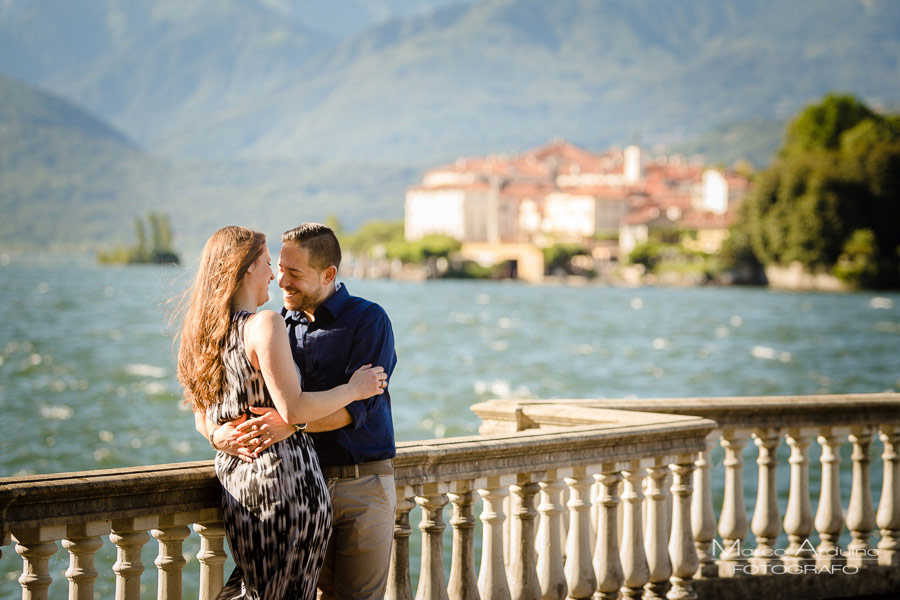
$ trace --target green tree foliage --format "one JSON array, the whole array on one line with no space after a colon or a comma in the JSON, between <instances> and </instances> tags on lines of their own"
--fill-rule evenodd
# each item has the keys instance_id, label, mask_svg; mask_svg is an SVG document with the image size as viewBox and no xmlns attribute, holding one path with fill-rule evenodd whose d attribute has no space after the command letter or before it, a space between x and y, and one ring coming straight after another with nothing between
<instances>
[{"instance_id":1,"label":"green tree foliage","mask_svg":"<svg viewBox=\"0 0 900 600\"><path fill-rule=\"evenodd\" d=\"M324 224L333 230L336 236L341 237L345 233L345 229L340 221L338 216L332 213L327 216Z\"/></svg>"},{"instance_id":2,"label":"green tree foliage","mask_svg":"<svg viewBox=\"0 0 900 600\"><path fill-rule=\"evenodd\" d=\"M427 235L416 241L407 241L404 236L404 225L402 221L387 221L373 220L365 223L354 233L345 235L341 240L342 246L355 255L361 257L398 259L405 263L421 264L430 259L446 257L460 249L461 243L451 236L436 234Z\"/></svg>"},{"instance_id":3,"label":"green tree foliage","mask_svg":"<svg viewBox=\"0 0 900 600\"><path fill-rule=\"evenodd\" d=\"M441 234L429 234L415 241L409 242L405 241L393 242L386 247L387 257L400 259L403 263L413 263L420 264L432 259L447 257L452 253L460 249L461 243L453 237Z\"/></svg>"},{"instance_id":4,"label":"green tree foliage","mask_svg":"<svg viewBox=\"0 0 900 600\"><path fill-rule=\"evenodd\" d=\"M836 150L840 147L842 135L863 121L871 119L876 116L871 109L854 97L849 95L829 94L818 104L808 106L788 125L785 136L785 142L782 148L782 154L813 152L824 150Z\"/></svg>"},{"instance_id":5,"label":"green tree foliage","mask_svg":"<svg viewBox=\"0 0 900 600\"><path fill-rule=\"evenodd\" d=\"M579 244L563 243L558 243L544 248L543 249L545 272L552 274L561 271L570 274L573 272L572 263L572 257L582 255L588 255L588 251L584 247Z\"/></svg>"},{"instance_id":6,"label":"green tree foliage","mask_svg":"<svg viewBox=\"0 0 900 600\"><path fill-rule=\"evenodd\" d=\"M821 103L806 108L788 125L784 144L772 166L758 175L754 189L745 200L736 234L749 242L754 254L763 264L786 265L798 262L811 272L830 272L853 285L894 287L900 284L900 115L879 115L851 96L828 95Z\"/></svg>"},{"instance_id":7,"label":"green tree foliage","mask_svg":"<svg viewBox=\"0 0 900 600\"><path fill-rule=\"evenodd\" d=\"M132 249L131 257L128 262L147 262L149 257L149 252L147 247L146 232L143 220L137 217L134 222L137 241L136 245Z\"/></svg>"},{"instance_id":8,"label":"green tree foliage","mask_svg":"<svg viewBox=\"0 0 900 600\"><path fill-rule=\"evenodd\" d=\"M342 236L338 234L343 248L357 256L378 258L386 255L386 249L389 245L405 243L404 236L404 225L402 221L393 221L373 220L365 223L352 233L347 233Z\"/></svg>"},{"instance_id":9,"label":"green tree foliage","mask_svg":"<svg viewBox=\"0 0 900 600\"><path fill-rule=\"evenodd\" d=\"M150 227L150 241L148 245L147 232L144 220L137 217L134 222L135 226L136 244L130 247L119 247L109 250L99 251L97 257L99 262L110 264L120 264L124 263L133 264L147 263L164 264L177 264L181 261L172 248L171 225L167 214L151 212L146 216Z\"/></svg>"}]
</instances>

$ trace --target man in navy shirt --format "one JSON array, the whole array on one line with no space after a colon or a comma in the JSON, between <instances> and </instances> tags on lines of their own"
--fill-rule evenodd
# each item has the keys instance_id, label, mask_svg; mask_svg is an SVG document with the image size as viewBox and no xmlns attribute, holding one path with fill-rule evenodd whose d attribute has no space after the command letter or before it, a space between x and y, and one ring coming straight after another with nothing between
<instances>
[{"instance_id":1,"label":"man in navy shirt","mask_svg":"<svg viewBox=\"0 0 900 600\"><path fill-rule=\"evenodd\" d=\"M333 528L319 582L322 599L383 599L387 579L393 535L396 501L392 462L395 448L389 389L384 394L355 402L318 421L305 424L305 430L311 434L332 499ZM350 295L345 285L335 282L342 254L334 232L322 224L308 223L283 233L277 280L283 292L283 313L303 391L322 391L347 382L354 371L366 364L382 366L390 379L396 360L391 320L378 304ZM255 442L262 449L295 433L303 424L286 424L274 409L251 409L260 416L234 429L234 435L251 429L259 434Z\"/></svg>"}]
</instances>

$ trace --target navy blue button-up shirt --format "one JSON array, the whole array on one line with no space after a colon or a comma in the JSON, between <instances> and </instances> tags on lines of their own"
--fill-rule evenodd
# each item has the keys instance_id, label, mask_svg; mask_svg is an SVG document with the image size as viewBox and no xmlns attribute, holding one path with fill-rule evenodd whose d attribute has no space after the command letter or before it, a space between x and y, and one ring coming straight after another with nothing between
<instances>
[{"instance_id":1,"label":"navy blue button-up shirt","mask_svg":"<svg viewBox=\"0 0 900 600\"><path fill-rule=\"evenodd\" d=\"M280 311L286 322L294 360L300 372L302 389L306 391L324 391L348 382L354 371L366 364L384 367L389 381L397 361L391 324L387 314L378 304L349 294L345 285L340 283L334 293L314 312L314 321L310 322L302 311ZM322 466L341 466L393 458L396 453L389 390L382 394L363 400L355 401L346 406L352 420L351 424L333 431L310 433Z\"/></svg>"}]
</instances>

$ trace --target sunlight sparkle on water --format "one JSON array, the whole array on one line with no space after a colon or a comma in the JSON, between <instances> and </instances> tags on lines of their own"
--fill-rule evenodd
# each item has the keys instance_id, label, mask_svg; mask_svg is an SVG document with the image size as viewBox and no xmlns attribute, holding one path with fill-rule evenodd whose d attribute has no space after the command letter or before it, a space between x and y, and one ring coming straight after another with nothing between
<instances>
[{"instance_id":1,"label":"sunlight sparkle on water","mask_svg":"<svg viewBox=\"0 0 900 600\"><path fill-rule=\"evenodd\" d=\"M869 304L871 308L884 310L891 309L893 305L891 298L881 297L875 297L870 300Z\"/></svg>"},{"instance_id":2,"label":"sunlight sparkle on water","mask_svg":"<svg viewBox=\"0 0 900 600\"><path fill-rule=\"evenodd\" d=\"M41 414L44 419L51 420L69 420L74 414L74 410L68 406L64 405L57 406L41 406Z\"/></svg>"},{"instance_id":3,"label":"sunlight sparkle on water","mask_svg":"<svg viewBox=\"0 0 900 600\"><path fill-rule=\"evenodd\" d=\"M167 374L167 370L161 367L147 364L129 364L124 370L131 375L147 377L164 378Z\"/></svg>"},{"instance_id":4,"label":"sunlight sparkle on water","mask_svg":"<svg viewBox=\"0 0 900 600\"><path fill-rule=\"evenodd\" d=\"M792 359L792 355L788 352L783 351L779 352L773 348L756 345L751 350L751 354L753 357L765 360L777 360L783 362L790 362Z\"/></svg>"},{"instance_id":5,"label":"sunlight sparkle on water","mask_svg":"<svg viewBox=\"0 0 900 600\"><path fill-rule=\"evenodd\" d=\"M662 350L671 348L672 345L670 341L664 338L655 338L652 342L653 348L657 350Z\"/></svg>"}]
</instances>

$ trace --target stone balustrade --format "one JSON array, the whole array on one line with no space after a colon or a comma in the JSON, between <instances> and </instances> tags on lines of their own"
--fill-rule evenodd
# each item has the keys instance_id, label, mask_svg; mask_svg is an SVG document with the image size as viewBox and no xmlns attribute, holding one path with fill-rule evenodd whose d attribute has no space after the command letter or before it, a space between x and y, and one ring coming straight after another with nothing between
<instances>
[{"instance_id":1,"label":"stone balustrade","mask_svg":"<svg viewBox=\"0 0 900 600\"><path fill-rule=\"evenodd\" d=\"M900 592L900 393L827 396L711 398L699 399L492 401L472 406L483 422L482 431L501 431L563 428L596 410L618 410L700 416L716 421L718 426L708 435L706 448L696 457L691 512L691 523L698 560L693 587L702 597L757 598L829 598ZM755 502L745 496L745 450L757 449L757 479ZM721 485L721 503L716 521L711 452L717 443L723 450L722 470L714 477ZM777 488L778 449L783 439L788 448L789 484L787 490ZM871 448L874 440L881 442L879 490L870 489ZM841 498L841 447L850 450L850 497ZM820 447L816 498L811 497L810 447L815 441ZM653 482L652 468L646 498L659 496L659 485ZM788 494L783 516L779 511L779 492ZM850 541L843 546L839 539L846 529ZM872 500L873 490L880 496L876 512ZM646 512L654 511L655 504L644 500ZM644 546L649 550L658 543L648 539ZM780 536L786 537L784 547L777 546ZM756 544L746 545L751 533Z\"/></svg>"},{"instance_id":2,"label":"stone balustrade","mask_svg":"<svg viewBox=\"0 0 900 600\"><path fill-rule=\"evenodd\" d=\"M398 505L387 595L390 599L672 598L826 598L900 591L900 461L896 450L900 429L900 394L875 395L728 399L493 401L472 406L483 422L478 436L400 443L395 463ZM183 543L194 531L200 538L200 599L213 598L222 586L226 556L218 487L210 460L193 463L0 479L0 548L14 542L23 566L19 579L25 599L47 598L52 576L47 561L63 547L69 553L69 598L93 598L99 571L94 562L105 536L116 546L116 563L103 567L115 574L117 600L141 598L142 549L153 537L160 548L157 559L157 598L182 599ZM781 439L790 446L790 486L783 522L779 510L776 470ZM852 483L845 515L840 486L841 447L846 439L852 446ZM756 502L748 504L744 491L745 454L755 447L758 452ZM816 513L811 510L809 449L815 439L822 449ZM711 450L718 440L724 454L720 511L716 522ZM871 445L881 441L880 499L875 510L870 487ZM411 556L410 539L421 537L419 557ZM753 550L743 547L751 532L756 542ZM850 530L849 543L841 545L843 528ZM420 516L416 535L411 514Z\"/></svg>"}]
</instances>

